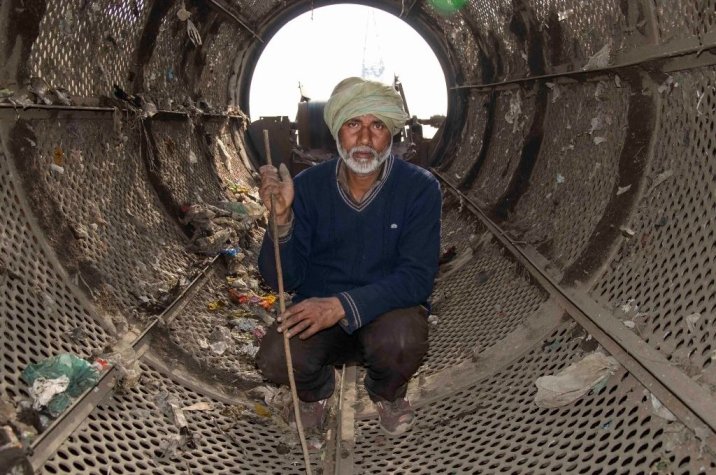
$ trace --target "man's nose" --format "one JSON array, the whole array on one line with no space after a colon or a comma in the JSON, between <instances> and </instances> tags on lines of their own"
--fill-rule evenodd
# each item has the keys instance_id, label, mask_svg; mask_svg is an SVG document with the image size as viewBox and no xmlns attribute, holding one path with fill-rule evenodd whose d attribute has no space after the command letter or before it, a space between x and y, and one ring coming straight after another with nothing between
<instances>
[{"instance_id":1,"label":"man's nose","mask_svg":"<svg viewBox=\"0 0 716 475\"><path fill-rule=\"evenodd\" d=\"M370 131L368 127L361 127L359 132L358 141L360 145L370 145L371 143Z\"/></svg>"}]
</instances>

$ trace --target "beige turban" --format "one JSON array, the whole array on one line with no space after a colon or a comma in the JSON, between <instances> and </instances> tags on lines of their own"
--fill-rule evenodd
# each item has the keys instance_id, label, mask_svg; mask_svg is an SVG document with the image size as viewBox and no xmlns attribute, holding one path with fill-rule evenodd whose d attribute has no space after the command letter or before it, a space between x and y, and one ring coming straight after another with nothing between
<instances>
[{"instance_id":1,"label":"beige turban","mask_svg":"<svg viewBox=\"0 0 716 475\"><path fill-rule=\"evenodd\" d=\"M408 117L404 110L401 96L392 86L374 81L366 80L356 77L351 77L341 81L334 89L330 98L325 105L324 112L324 119L334 138L338 141L338 132L342 125L350 119L364 115L373 115L382 121L391 130L391 135L395 135L405 124Z\"/></svg>"}]
</instances>

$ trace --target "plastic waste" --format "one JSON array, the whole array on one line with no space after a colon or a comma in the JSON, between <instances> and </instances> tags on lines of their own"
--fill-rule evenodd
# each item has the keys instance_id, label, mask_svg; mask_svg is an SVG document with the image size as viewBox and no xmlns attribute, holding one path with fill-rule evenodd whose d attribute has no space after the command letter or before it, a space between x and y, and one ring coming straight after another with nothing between
<instances>
[{"instance_id":1,"label":"plastic waste","mask_svg":"<svg viewBox=\"0 0 716 475\"><path fill-rule=\"evenodd\" d=\"M71 404L72 400L97 383L102 366L99 362L95 364L71 354L60 354L35 364L28 365L21 374L22 379L28 384L32 385L31 394L34 401L33 408L38 409L45 407L52 417L56 417L60 414Z\"/></svg>"},{"instance_id":2,"label":"plastic waste","mask_svg":"<svg viewBox=\"0 0 716 475\"><path fill-rule=\"evenodd\" d=\"M535 399L537 406L544 408L553 408L560 407L570 404L583 396L593 388L605 382L608 377L617 371L619 364L613 357L607 356L599 352L596 352L588 355L580 361L572 364L555 375L544 376L537 379L535 383L538 389Z\"/></svg>"},{"instance_id":3,"label":"plastic waste","mask_svg":"<svg viewBox=\"0 0 716 475\"><path fill-rule=\"evenodd\" d=\"M231 333L229 329L225 327L216 327L212 332L209 338L209 346L214 353L218 355L222 355L229 347L232 342L232 338Z\"/></svg>"}]
</instances>

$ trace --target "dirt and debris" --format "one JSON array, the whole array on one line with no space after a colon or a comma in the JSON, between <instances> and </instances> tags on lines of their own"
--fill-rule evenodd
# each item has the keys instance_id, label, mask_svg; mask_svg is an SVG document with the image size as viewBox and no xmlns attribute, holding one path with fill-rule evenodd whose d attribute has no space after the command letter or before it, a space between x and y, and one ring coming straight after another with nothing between
<instances>
[{"instance_id":1,"label":"dirt and debris","mask_svg":"<svg viewBox=\"0 0 716 475\"><path fill-rule=\"evenodd\" d=\"M40 77L31 77L28 82L16 90L6 88L0 89L0 103L8 103L17 108L19 107L23 109L33 105L54 105L69 106L73 104L68 89L59 86L55 87L51 86L46 80Z\"/></svg>"},{"instance_id":2,"label":"dirt and debris","mask_svg":"<svg viewBox=\"0 0 716 475\"><path fill-rule=\"evenodd\" d=\"M236 244L246 246L248 233L264 215L263 207L255 201L248 201L242 202L221 202L214 205L203 203L181 205L181 211L180 222L187 227L191 235L190 242L190 250L199 254L214 256L228 249L236 249ZM240 260L244 257L238 252L232 256Z\"/></svg>"},{"instance_id":3,"label":"dirt and debris","mask_svg":"<svg viewBox=\"0 0 716 475\"><path fill-rule=\"evenodd\" d=\"M593 389L597 392L611 375L618 370L619 364L615 359L600 352L596 352L588 355L578 362L572 364L555 375L543 376L534 381L538 389L535 399L536 405L543 408L553 408L560 407L570 404L583 396Z\"/></svg>"}]
</instances>

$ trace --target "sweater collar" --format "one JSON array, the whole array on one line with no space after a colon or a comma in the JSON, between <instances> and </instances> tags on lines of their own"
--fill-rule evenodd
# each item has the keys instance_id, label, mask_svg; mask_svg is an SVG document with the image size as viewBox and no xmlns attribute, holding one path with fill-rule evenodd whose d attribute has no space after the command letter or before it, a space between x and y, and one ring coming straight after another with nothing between
<instances>
[{"instance_id":1,"label":"sweater collar","mask_svg":"<svg viewBox=\"0 0 716 475\"><path fill-rule=\"evenodd\" d=\"M346 165L340 156L337 161L335 172L339 193L344 201L351 207L357 211L361 211L369 205L383 187L389 175L393 165L394 160L394 156L391 154L382 165L382 169L376 181L364 196L360 202L354 200L350 193L348 186Z\"/></svg>"}]
</instances>

